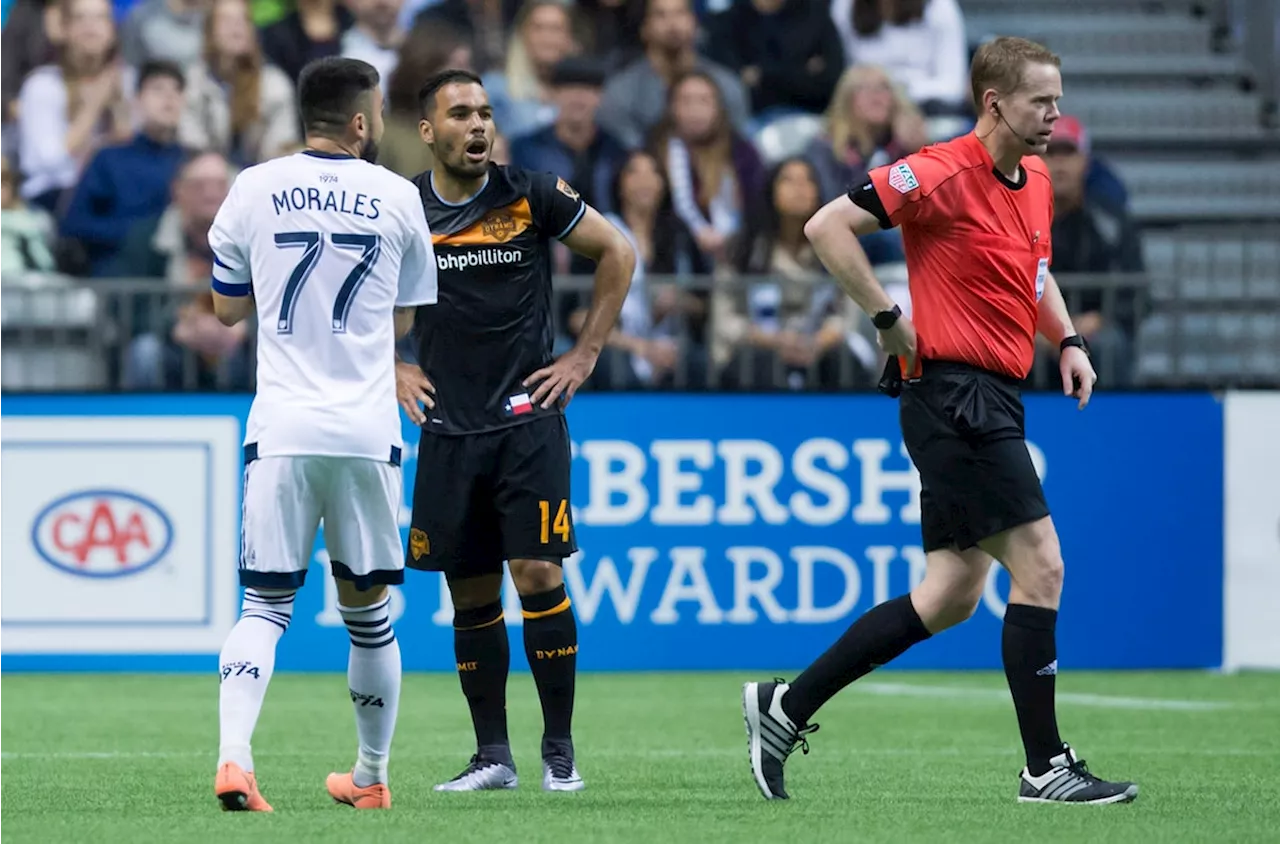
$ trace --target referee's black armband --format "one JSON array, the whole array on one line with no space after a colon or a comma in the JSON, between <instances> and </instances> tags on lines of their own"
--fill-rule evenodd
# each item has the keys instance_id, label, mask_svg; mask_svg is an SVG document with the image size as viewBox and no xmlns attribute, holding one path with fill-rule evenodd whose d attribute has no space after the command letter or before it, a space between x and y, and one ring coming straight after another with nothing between
<instances>
[{"instance_id":1,"label":"referee's black armband","mask_svg":"<svg viewBox=\"0 0 1280 844\"><path fill-rule=\"evenodd\" d=\"M873 214L877 219L882 229L892 229L893 225L873 183L868 177L864 182L848 191L848 197L856 205Z\"/></svg>"}]
</instances>

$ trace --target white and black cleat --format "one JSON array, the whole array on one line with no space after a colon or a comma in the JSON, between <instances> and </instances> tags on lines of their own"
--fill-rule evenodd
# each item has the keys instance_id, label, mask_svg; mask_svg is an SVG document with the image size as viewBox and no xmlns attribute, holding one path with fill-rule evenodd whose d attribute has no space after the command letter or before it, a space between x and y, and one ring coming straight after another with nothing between
<instances>
[{"instance_id":1,"label":"white and black cleat","mask_svg":"<svg viewBox=\"0 0 1280 844\"><path fill-rule=\"evenodd\" d=\"M778 679L773 682L747 683L743 686L742 699L744 719L747 733L751 768L757 786L766 799L790 799L785 789L783 768L786 760L799 746L806 755L809 751L807 736L819 729L817 723L798 728L782 708L781 700L788 688L787 684Z\"/></svg>"},{"instance_id":2,"label":"white and black cleat","mask_svg":"<svg viewBox=\"0 0 1280 844\"><path fill-rule=\"evenodd\" d=\"M551 792L577 792L585 789L585 784L577 769L572 757L564 754L552 754L543 759L543 777L542 784L543 790Z\"/></svg>"},{"instance_id":3,"label":"white and black cleat","mask_svg":"<svg viewBox=\"0 0 1280 844\"><path fill-rule=\"evenodd\" d=\"M1084 760L1079 759L1069 745L1064 745L1064 752L1052 758L1050 770L1039 776L1031 776L1025 767L1020 776L1019 802L1030 803L1058 803L1099 805L1131 802L1136 799L1139 789L1135 782L1111 782L1100 779L1089 772Z\"/></svg>"},{"instance_id":4,"label":"white and black cleat","mask_svg":"<svg viewBox=\"0 0 1280 844\"><path fill-rule=\"evenodd\" d=\"M435 785L434 790L438 792L461 792L516 789L518 785L518 778L513 765L507 763L482 758L478 755L473 755L467 767L460 773L449 781Z\"/></svg>"}]
</instances>

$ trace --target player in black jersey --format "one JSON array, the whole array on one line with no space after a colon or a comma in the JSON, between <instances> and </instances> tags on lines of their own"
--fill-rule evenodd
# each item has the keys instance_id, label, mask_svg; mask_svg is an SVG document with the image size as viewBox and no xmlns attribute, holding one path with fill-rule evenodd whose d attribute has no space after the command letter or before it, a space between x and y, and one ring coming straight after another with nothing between
<instances>
[{"instance_id":1,"label":"player in black jersey","mask_svg":"<svg viewBox=\"0 0 1280 844\"><path fill-rule=\"evenodd\" d=\"M510 650L500 597L504 560L508 561L522 603L525 647L544 711L543 788L555 791L581 791L571 735L578 638L561 567L564 558L576 551L570 504L570 443L563 409L590 374L626 298L636 258L626 238L557 176L494 165L489 160L495 131L489 101L478 76L452 69L434 77L421 88L422 138L434 150L435 168L416 178L431 231L439 277L438 306L422 310L415 325L419 365L397 364L398 391L402 406L422 426L407 566L446 574L454 607L456 662L476 733L477 751L464 771L435 790L462 791L517 787L517 778L508 740L505 699ZM557 239L598 264L591 310L577 345L558 359L553 358L551 241Z\"/></svg>"}]
</instances>

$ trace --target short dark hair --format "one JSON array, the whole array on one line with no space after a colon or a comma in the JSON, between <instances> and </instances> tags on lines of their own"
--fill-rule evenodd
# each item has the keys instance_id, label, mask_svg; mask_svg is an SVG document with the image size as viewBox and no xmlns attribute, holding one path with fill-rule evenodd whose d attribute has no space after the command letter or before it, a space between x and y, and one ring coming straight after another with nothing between
<instances>
[{"instance_id":1,"label":"short dark hair","mask_svg":"<svg viewBox=\"0 0 1280 844\"><path fill-rule=\"evenodd\" d=\"M140 93L147 83L153 79L160 78L170 78L176 82L180 90L185 90L186 79L180 66L175 62L164 60L149 60L142 65L138 74L134 93Z\"/></svg>"},{"instance_id":2,"label":"short dark hair","mask_svg":"<svg viewBox=\"0 0 1280 844\"><path fill-rule=\"evenodd\" d=\"M184 150L173 180L178 182L196 162L206 157L217 157L230 169L232 165L226 156L221 151L211 148L200 149L195 147Z\"/></svg>"},{"instance_id":3,"label":"short dark hair","mask_svg":"<svg viewBox=\"0 0 1280 844\"><path fill-rule=\"evenodd\" d=\"M582 86L596 88L603 88L606 79L607 71L603 64L590 58L568 57L560 61L552 68L550 76L550 84L555 87L566 86Z\"/></svg>"},{"instance_id":4,"label":"short dark hair","mask_svg":"<svg viewBox=\"0 0 1280 844\"><path fill-rule=\"evenodd\" d=\"M326 57L308 63L301 71L298 82L298 99L301 118L306 132L324 135L338 134L361 109L361 99L379 86L380 80L378 71L369 63L356 59L337 57Z\"/></svg>"},{"instance_id":5,"label":"short dark hair","mask_svg":"<svg viewBox=\"0 0 1280 844\"><path fill-rule=\"evenodd\" d=\"M481 78L476 74L468 70L452 68L444 70L430 77L420 89L418 97L422 116L427 117L434 112L436 94L444 86L456 83L469 83L483 85Z\"/></svg>"}]
</instances>

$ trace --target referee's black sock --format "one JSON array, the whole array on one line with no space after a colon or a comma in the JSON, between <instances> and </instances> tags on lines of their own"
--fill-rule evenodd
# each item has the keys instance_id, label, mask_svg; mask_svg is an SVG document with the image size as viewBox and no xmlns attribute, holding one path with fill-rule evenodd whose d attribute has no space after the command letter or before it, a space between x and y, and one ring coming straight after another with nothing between
<instances>
[{"instance_id":1,"label":"referee's black sock","mask_svg":"<svg viewBox=\"0 0 1280 844\"><path fill-rule=\"evenodd\" d=\"M469 706L475 731L478 749L491 755L505 756L494 761L510 762L506 704L506 688L510 659L510 648L502 604L497 601L481 607L455 610L454 623L455 653L461 686Z\"/></svg>"},{"instance_id":2,"label":"referee's black sock","mask_svg":"<svg viewBox=\"0 0 1280 844\"><path fill-rule=\"evenodd\" d=\"M572 754L571 729L574 704L578 642L576 622L565 587L561 585L545 592L521 596L524 625L524 642L529 663L539 694L544 720L542 750L544 757L552 750L557 748Z\"/></svg>"},{"instance_id":3,"label":"referee's black sock","mask_svg":"<svg viewBox=\"0 0 1280 844\"><path fill-rule=\"evenodd\" d=\"M891 661L913 645L928 638L930 634L912 604L910 593L873 607L850 626L840 639L792 682L781 702L784 710L798 726L803 726L816 711L843 688L874 669Z\"/></svg>"},{"instance_id":4,"label":"referee's black sock","mask_svg":"<svg viewBox=\"0 0 1280 844\"><path fill-rule=\"evenodd\" d=\"M1005 613L1002 640L1003 661L1026 753L1029 772L1032 776L1042 775L1051 768L1049 760L1062 752L1063 745L1056 720L1055 693L1057 667L1055 634L1057 610L1020 604L1009 604Z\"/></svg>"}]
</instances>

